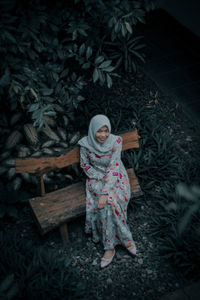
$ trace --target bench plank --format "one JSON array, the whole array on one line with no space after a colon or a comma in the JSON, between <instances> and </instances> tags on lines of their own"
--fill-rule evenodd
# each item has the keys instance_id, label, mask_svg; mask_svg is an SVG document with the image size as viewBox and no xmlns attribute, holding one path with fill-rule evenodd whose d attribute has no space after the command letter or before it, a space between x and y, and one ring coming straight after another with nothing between
<instances>
[{"instance_id":1,"label":"bench plank","mask_svg":"<svg viewBox=\"0 0 200 300\"><path fill-rule=\"evenodd\" d=\"M36 197L29 200L30 205L35 216L40 230L41 234L45 234L54 228L59 226L77 217L85 214L85 210L86 206L85 201L85 184L79 182L61 189L49 193L42 197ZM139 184L133 169L128 169L127 172L129 177L131 188L131 197L138 197L143 195Z\"/></svg>"},{"instance_id":2,"label":"bench plank","mask_svg":"<svg viewBox=\"0 0 200 300\"><path fill-rule=\"evenodd\" d=\"M68 152L57 157L52 157L30 158L26 158L16 159L15 161L15 165L16 173L22 173L26 172L41 175L46 173L53 169L66 167L74 163L79 163L80 159L80 149L77 145L74 149ZM122 151L127 150L133 148L139 148L139 143L138 141L140 137L138 134L137 130L136 130L126 133L118 134L123 138L123 142Z\"/></svg>"}]
</instances>

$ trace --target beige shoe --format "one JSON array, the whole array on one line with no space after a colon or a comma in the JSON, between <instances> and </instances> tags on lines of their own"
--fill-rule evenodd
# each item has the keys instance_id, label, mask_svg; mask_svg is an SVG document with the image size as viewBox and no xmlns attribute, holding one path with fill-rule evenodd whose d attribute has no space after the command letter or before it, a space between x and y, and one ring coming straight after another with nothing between
<instances>
[{"instance_id":1,"label":"beige shoe","mask_svg":"<svg viewBox=\"0 0 200 300\"><path fill-rule=\"evenodd\" d=\"M137 252L135 244L132 246L127 248L127 249L131 254L136 255L136 250Z\"/></svg>"},{"instance_id":2,"label":"beige shoe","mask_svg":"<svg viewBox=\"0 0 200 300\"><path fill-rule=\"evenodd\" d=\"M105 257L101 258L101 268L104 268L109 265L112 261L115 255L115 250L114 248L114 252L112 257L108 259L104 258Z\"/></svg>"}]
</instances>

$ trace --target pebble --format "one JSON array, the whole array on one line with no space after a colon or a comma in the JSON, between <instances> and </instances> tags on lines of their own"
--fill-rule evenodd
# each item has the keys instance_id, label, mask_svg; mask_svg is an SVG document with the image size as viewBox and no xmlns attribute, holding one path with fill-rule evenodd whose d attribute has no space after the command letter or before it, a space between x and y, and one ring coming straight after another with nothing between
<instances>
[{"instance_id":1,"label":"pebble","mask_svg":"<svg viewBox=\"0 0 200 300\"><path fill-rule=\"evenodd\" d=\"M108 278L107 281L107 285L111 285L113 282L111 278Z\"/></svg>"},{"instance_id":2,"label":"pebble","mask_svg":"<svg viewBox=\"0 0 200 300\"><path fill-rule=\"evenodd\" d=\"M121 255L118 253L116 253L116 257L119 259L121 259Z\"/></svg>"},{"instance_id":3,"label":"pebble","mask_svg":"<svg viewBox=\"0 0 200 300\"><path fill-rule=\"evenodd\" d=\"M129 259L132 258L128 255L124 255L123 258Z\"/></svg>"},{"instance_id":4,"label":"pebble","mask_svg":"<svg viewBox=\"0 0 200 300\"><path fill-rule=\"evenodd\" d=\"M85 261L81 259L80 258L79 262L81 266L85 265L86 263L86 261Z\"/></svg>"},{"instance_id":5,"label":"pebble","mask_svg":"<svg viewBox=\"0 0 200 300\"><path fill-rule=\"evenodd\" d=\"M96 266L98 264L97 259L94 259L92 263L93 266Z\"/></svg>"},{"instance_id":6,"label":"pebble","mask_svg":"<svg viewBox=\"0 0 200 300\"><path fill-rule=\"evenodd\" d=\"M139 261L138 262L139 264L143 264L143 259L141 258L137 260Z\"/></svg>"}]
</instances>

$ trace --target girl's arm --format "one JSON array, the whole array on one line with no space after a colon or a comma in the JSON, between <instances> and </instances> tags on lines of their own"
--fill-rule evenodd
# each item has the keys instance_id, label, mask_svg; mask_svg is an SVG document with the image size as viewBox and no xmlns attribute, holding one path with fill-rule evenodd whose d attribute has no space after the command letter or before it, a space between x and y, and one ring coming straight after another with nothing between
<instances>
[{"instance_id":1,"label":"girl's arm","mask_svg":"<svg viewBox=\"0 0 200 300\"><path fill-rule=\"evenodd\" d=\"M102 174L98 172L90 165L90 161L89 161L87 149L85 147L81 147L80 150L80 166L83 170L87 177L97 179L102 179L104 177L104 173L102 173Z\"/></svg>"},{"instance_id":2,"label":"girl's arm","mask_svg":"<svg viewBox=\"0 0 200 300\"><path fill-rule=\"evenodd\" d=\"M104 186L103 186L101 194L108 194L110 189L115 185L118 179L121 175L119 172L120 163L121 159L122 142L122 138L120 136L116 141L114 145L113 152L111 158L111 160L106 172L106 176L103 178Z\"/></svg>"}]
</instances>

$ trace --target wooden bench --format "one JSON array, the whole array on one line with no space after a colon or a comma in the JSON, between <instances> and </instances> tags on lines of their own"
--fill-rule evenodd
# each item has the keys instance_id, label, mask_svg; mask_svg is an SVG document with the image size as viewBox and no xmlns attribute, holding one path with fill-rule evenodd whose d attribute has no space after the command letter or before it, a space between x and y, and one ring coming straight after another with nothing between
<instances>
[{"instance_id":1,"label":"wooden bench","mask_svg":"<svg viewBox=\"0 0 200 300\"><path fill-rule=\"evenodd\" d=\"M68 186L64 188L53 191L54 192L45 193L45 189L43 177L44 174L56 169L61 169L75 163L80 163L80 149L78 145L75 148L68 152L57 157L48 157L32 158L16 159L15 161L16 173L22 173L26 172L34 174L39 177L41 188L41 196L28 199L40 231L42 235L59 226L62 239L64 243L69 239L68 233L67 222L77 217L85 214L86 205L85 204L85 184L79 182ZM123 151L132 148L139 148L139 137L136 129L131 132L119 134L123 139ZM131 197L138 197L143 195L137 179L133 169L127 169L131 187Z\"/></svg>"}]
</instances>

